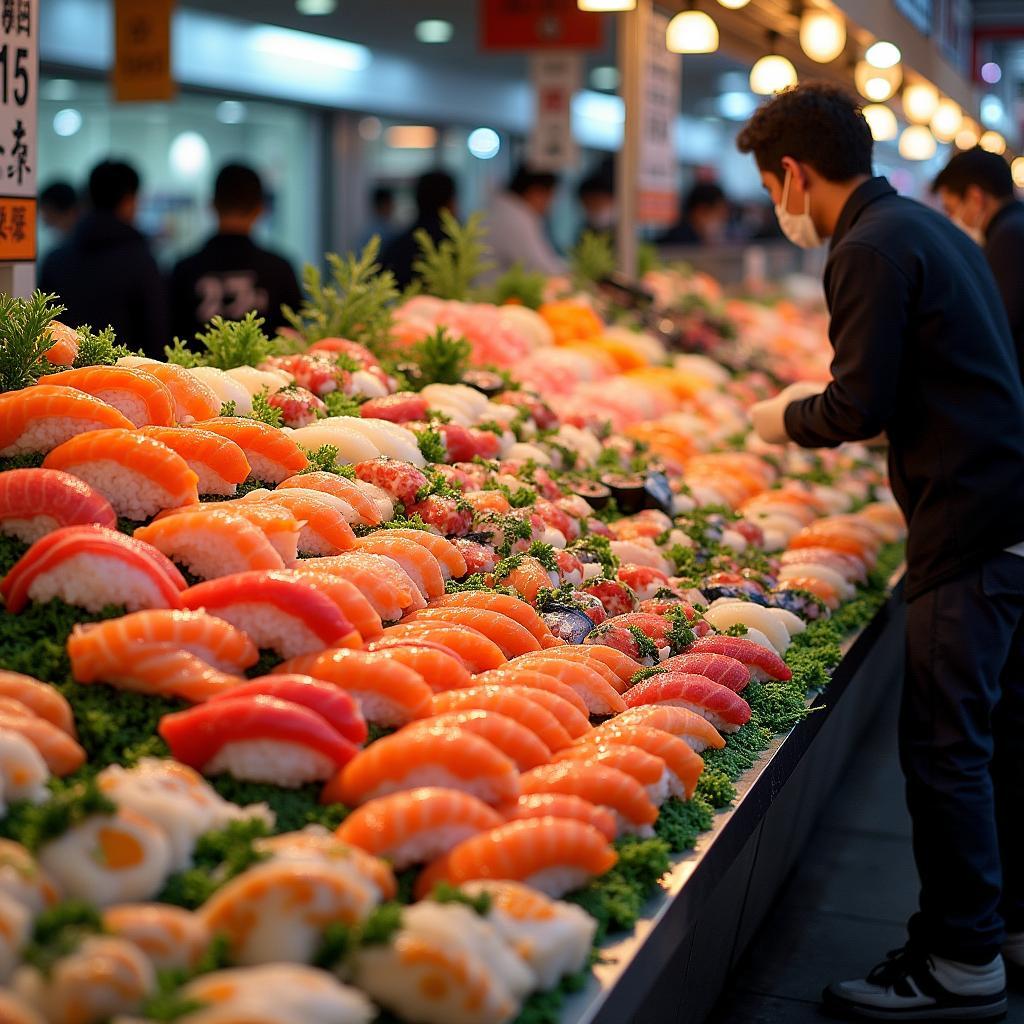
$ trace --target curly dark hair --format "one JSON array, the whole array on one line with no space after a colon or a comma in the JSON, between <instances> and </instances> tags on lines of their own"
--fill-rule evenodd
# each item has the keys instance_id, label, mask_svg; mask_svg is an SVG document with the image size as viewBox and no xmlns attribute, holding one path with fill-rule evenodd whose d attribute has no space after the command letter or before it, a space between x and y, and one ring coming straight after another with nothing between
<instances>
[{"instance_id":1,"label":"curly dark hair","mask_svg":"<svg viewBox=\"0 0 1024 1024\"><path fill-rule=\"evenodd\" d=\"M828 181L846 181L859 175L872 173L872 135L858 100L845 89L826 82L809 81L785 90L775 95L757 110L737 137L737 146L742 153L753 153L760 169L783 176L782 157L787 156L809 165Z\"/></svg>"}]
</instances>

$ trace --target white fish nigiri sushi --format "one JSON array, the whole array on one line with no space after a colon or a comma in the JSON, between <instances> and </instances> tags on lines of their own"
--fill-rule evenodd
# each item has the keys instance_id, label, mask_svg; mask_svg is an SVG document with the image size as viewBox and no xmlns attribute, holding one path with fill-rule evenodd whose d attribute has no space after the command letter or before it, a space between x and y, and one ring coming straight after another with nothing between
<instances>
[{"instance_id":1,"label":"white fish nigiri sushi","mask_svg":"<svg viewBox=\"0 0 1024 1024\"><path fill-rule=\"evenodd\" d=\"M704 614L705 620L711 624L714 629L723 632L733 626L740 624L759 631L765 635L778 653L783 655L790 644L790 636L787 627L773 616L770 610L753 602L731 600L727 599L721 602L713 601Z\"/></svg>"},{"instance_id":2,"label":"white fish nigiri sushi","mask_svg":"<svg viewBox=\"0 0 1024 1024\"><path fill-rule=\"evenodd\" d=\"M249 366L240 366L225 371L227 375L244 387L250 396L254 397L264 391L269 394L273 394L292 384L294 380L292 375L282 370L274 369L265 370Z\"/></svg>"},{"instance_id":3,"label":"white fish nigiri sushi","mask_svg":"<svg viewBox=\"0 0 1024 1024\"><path fill-rule=\"evenodd\" d=\"M252 399L247 389L238 381L229 376L226 372L216 368L203 366L190 368L188 372L200 380L212 389L222 404L234 403L236 413L240 415L252 413Z\"/></svg>"},{"instance_id":4,"label":"white fish nigiri sushi","mask_svg":"<svg viewBox=\"0 0 1024 1024\"><path fill-rule=\"evenodd\" d=\"M324 445L331 445L338 450L337 462L353 464L377 458L381 453L375 444L367 437L351 425L352 417L329 417L307 426L287 431L292 439L308 451L314 451Z\"/></svg>"},{"instance_id":5,"label":"white fish nigiri sushi","mask_svg":"<svg viewBox=\"0 0 1024 1024\"><path fill-rule=\"evenodd\" d=\"M360 433L376 446L382 455L410 463L420 468L425 465L425 459L419 449L416 437L413 432L402 426L382 419L351 417L347 417L353 429Z\"/></svg>"}]
</instances>

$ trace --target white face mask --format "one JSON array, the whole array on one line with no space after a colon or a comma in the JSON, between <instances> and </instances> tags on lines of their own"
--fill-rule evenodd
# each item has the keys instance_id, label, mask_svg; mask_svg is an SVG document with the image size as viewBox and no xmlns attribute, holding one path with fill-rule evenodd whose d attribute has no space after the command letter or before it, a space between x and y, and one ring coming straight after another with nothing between
<instances>
[{"instance_id":1,"label":"white face mask","mask_svg":"<svg viewBox=\"0 0 1024 1024\"><path fill-rule=\"evenodd\" d=\"M804 212L799 214L790 213L787 208L789 189L792 174L787 170L785 176L781 203L775 205L775 212L780 228L785 236L794 244L803 249L812 249L822 245L822 239L810 215L810 196L805 192Z\"/></svg>"},{"instance_id":2,"label":"white face mask","mask_svg":"<svg viewBox=\"0 0 1024 1024\"><path fill-rule=\"evenodd\" d=\"M965 222L958 216L953 216L950 218L952 223L970 237L974 242L980 246L984 245L984 236L982 231L978 228L972 227Z\"/></svg>"}]
</instances>

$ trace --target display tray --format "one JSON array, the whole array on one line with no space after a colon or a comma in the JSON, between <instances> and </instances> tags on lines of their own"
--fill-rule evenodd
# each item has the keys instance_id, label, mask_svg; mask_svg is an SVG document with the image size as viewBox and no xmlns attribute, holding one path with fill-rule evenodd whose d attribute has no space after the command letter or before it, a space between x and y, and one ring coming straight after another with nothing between
<instances>
[{"instance_id":1,"label":"display tray","mask_svg":"<svg viewBox=\"0 0 1024 1024\"><path fill-rule=\"evenodd\" d=\"M733 966L745 950L795 862L857 742L889 688L900 684L903 656L903 589L898 584L887 602L861 632L848 640L828 688L811 700L811 713L788 733L777 737L752 769L738 781L735 805L716 814L712 829L702 835L694 851L676 857L659 893L650 900L633 932L606 942L587 986L568 1000L561 1019L567 1024L623 1024L628 1021L695 1023L703 1020L714 1005Z\"/></svg>"}]
</instances>

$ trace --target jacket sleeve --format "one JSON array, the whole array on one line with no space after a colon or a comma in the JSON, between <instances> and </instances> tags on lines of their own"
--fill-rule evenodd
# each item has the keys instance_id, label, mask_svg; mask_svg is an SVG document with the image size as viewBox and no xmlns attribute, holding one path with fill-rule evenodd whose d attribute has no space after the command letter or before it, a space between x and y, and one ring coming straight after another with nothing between
<instances>
[{"instance_id":1,"label":"jacket sleeve","mask_svg":"<svg viewBox=\"0 0 1024 1024\"><path fill-rule=\"evenodd\" d=\"M912 285L902 269L872 248L848 242L833 254L826 272L825 287L831 316L829 333L834 352L831 384L819 395L791 403L785 411L784 419L787 435L803 447L833 447L844 442L870 439L884 431L896 407L905 333L908 324Z\"/></svg>"},{"instance_id":2,"label":"jacket sleeve","mask_svg":"<svg viewBox=\"0 0 1024 1024\"><path fill-rule=\"evenodd\" d=\"M1022 240L1019 234L1006 232L998 232L986 247L985 253L1002 298L1008 317L1012 334L1015 339L1024 338L1024 287L1021 287L1021 260Z\"/></svg>"}]
</instances>

